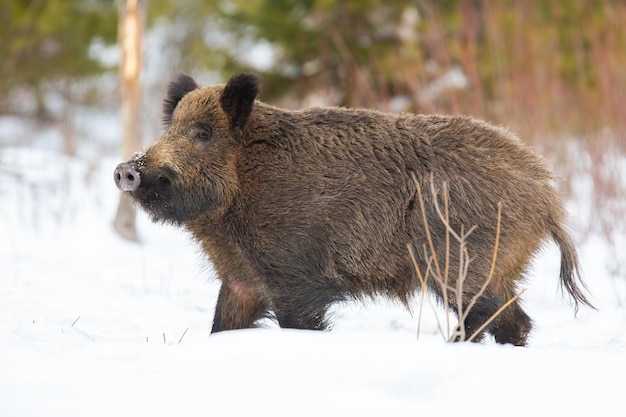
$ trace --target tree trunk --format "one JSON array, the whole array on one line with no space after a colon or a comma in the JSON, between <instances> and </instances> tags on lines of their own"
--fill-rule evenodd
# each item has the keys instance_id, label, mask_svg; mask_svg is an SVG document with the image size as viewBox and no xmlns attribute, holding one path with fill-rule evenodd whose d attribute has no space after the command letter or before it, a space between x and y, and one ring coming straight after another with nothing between
<instances>
[{"instance_id":1,"label":"tree trunk","mask_svg":"<svg viewBox=\"0 0 626 417\"><path fill-rule=\"evenodd\" d=\"M120 73L121 103L122 143L122 152L124 160L130 158L132 154L141 148L142 140L140 113L141 109L141 84L140 80L142 61L142 44L144 7L143 0L120 0L118 35L118 40L121 52ZM121 196L113 226L117 233L122 237L129 240L137 240L136 231L136 209L132 202L123 196Z\"/></svg>"}]
</instances>

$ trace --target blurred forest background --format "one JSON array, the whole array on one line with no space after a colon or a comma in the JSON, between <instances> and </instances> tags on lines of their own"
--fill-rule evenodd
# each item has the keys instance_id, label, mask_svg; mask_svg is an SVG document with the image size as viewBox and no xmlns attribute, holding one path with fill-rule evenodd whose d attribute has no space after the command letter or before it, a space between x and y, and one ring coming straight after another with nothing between
<instances>
[{"instance_id":1,"label":"blurred forest background","mask_svg":"<svg viewBox=\"0 0 626 417\"><path fill-rule=\"evenodd\" d=\"M509 126L551 160L564 178L565 193L581 192L593 205L593 219L587 227L612 232L616 218L626 218L625 184L626 122L626 1L616 0L395 0L215 0L141 0L143 28L142 67L141 77L142 111L137 124L142 126L142 142L147 145L159 136L161 103L168 82L178 72L190 73L202 84L226 81L234 72L251 71L263 74L262 100L291 109L314 105L358 106L400 112L461 113ZM122 1L100 0L3 0L0 9L0 146L37 146L60 151L77 158L93 159L121 153L118 24ZM573 187L582 178L591 178L592 187Z\"/></svg>"}]
</instances>

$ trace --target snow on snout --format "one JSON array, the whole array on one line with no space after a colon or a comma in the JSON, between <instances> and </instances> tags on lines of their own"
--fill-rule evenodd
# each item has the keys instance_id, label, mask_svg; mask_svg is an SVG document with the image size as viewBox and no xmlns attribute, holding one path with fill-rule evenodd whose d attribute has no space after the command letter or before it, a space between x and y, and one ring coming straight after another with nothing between
<instances>
[{"instance_id":1,"label":"snow on snout","mask_svg":"<svg viewBox=\"0 0 626 417\"><path fill-rule=\"evenodd\" d=\"M145 151L136 151L131 157L129 161L135 168L138 171L143 167L144 163L144 159L146 155Z\"/></svg>"}]
</instances>

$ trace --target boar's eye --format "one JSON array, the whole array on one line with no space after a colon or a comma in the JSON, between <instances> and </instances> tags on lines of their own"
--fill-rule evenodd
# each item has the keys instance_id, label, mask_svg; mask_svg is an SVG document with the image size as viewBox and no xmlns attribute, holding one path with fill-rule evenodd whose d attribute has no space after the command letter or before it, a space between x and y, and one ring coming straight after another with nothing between
<instances>
[{"instance_id":1,"label":"boar's eye","mask_svg":"<svg viewBox=\"0 0 626 417\"><path fill-rule=\"evenodd\" d=\"M191 133L192 133L192 137L193 139L201 142L205 142L212 138L212 130L210 126L206 125L202 124L204 125L199 125L194 127Z\"/></svg>"}]
</instances>

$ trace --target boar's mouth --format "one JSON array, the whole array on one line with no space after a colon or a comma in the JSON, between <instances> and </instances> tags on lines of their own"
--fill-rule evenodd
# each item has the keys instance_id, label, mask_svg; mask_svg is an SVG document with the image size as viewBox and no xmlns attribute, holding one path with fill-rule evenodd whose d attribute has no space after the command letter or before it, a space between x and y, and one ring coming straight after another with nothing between
<instances>
[{"instance_id":1,"label":"boar's mouth","mask_svg":"<svg viewBox=\"0 0 626 417\"><path fill-rule=\"evenodd\" d=\"M129 193L134 199L151 217L153 221L179 223L181 223L188 219L189 215L184 208L184 203L176 189L175 184L176 172L170 168L161 168L151 172L141 172L141 185L135 190Z\"/></svg>"}]
</instances>

